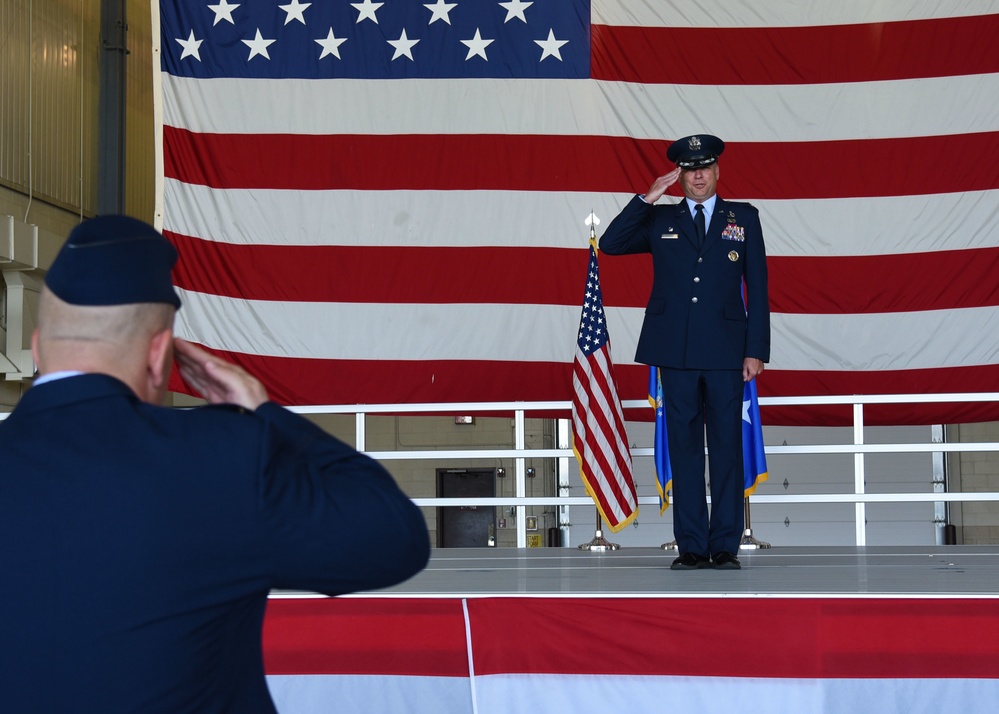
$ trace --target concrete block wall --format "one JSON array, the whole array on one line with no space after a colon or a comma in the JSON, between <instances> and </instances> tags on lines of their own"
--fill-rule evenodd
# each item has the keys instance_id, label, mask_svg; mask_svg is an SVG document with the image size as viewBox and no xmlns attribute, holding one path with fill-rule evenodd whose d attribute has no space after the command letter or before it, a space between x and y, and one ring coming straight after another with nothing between
<instances>
[{"instance_id":1,"label":"concrete block wall","mask_svg":"<svg viewBox=\"0 0 999 714\"><path fill-rule=\"evenodd\" d=\"M948 462L951 489L967 492L999 492L999 452L984 452L970 451L952 454ZM952 522L957 526L958 543L969 545L986 545L999 544L999 502L968 502L951 505ZM999 442L999 422L950 426L947 430L947 441L970 442Z\"/></svg>"}]
</instances>

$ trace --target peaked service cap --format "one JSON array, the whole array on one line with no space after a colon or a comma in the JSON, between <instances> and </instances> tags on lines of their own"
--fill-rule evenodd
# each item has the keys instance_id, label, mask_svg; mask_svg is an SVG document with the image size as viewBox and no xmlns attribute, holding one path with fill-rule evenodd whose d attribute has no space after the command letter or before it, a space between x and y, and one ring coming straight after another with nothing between
<instances>
[{"instance_id":1,"label":"peaked service cap","mask_svg":"<svg viewBox=\"0 0 999 714\"><path fill-rule=\"evenodd\" d=\"M690 136L679 139L671 144L667 151L667 158L681 168L688 169L705 167L716 163L719 156L724 152L725 144L721 139L715 136L703 134Z\"/></svg>"}]
</instances>

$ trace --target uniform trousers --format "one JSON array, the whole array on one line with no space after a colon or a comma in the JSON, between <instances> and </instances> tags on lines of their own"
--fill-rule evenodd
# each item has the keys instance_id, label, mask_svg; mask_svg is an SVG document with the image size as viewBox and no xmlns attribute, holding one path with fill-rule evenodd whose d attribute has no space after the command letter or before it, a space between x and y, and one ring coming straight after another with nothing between
<instances>
[{"instance_id":1,"label":"uniform trousers","mask_svg":"<svg viewBox=\"0 0 999 714\"><path fill-rule=\"evenodd\" d=\"M689 553L708 558L723 552L737 554L744 528L744 473L742 443L743 378L741 370L705 370L660 368L672 480L674 534L680 554ZM705 434L707 439L711 507L709 516L704 479L705 471Z\"/></svg>"}]
</instances>

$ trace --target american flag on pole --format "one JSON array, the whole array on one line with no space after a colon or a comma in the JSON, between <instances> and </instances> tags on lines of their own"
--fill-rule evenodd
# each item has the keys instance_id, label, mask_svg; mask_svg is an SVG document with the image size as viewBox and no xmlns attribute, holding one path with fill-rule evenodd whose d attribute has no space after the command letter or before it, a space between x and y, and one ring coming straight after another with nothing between
<instances>
[{"instance_id":1,"label":"american flag on pole","mask_svg":"<svg viewBox=\"0 0 999 714\"><path fill-rule=\"evenodd\" d=\"M768 247L774 352L759 396L999 391L999 253L994 230L999 208L999 54L999 1L790 3L785 0L734 0L706 5L700 0L380 0L153 0L161 91L154 106L162 137L159 220L181 255L174 277L183 299L177 334L231 357L264 379L273 397L288 404L569 400L572 368L564 347L572 342L578 307L575 280L588 261L575 228L581 214L613 215L669 168L664 153L670 139L706 131L726 140L719 192L760 207ZM644 399L649 369L632 361L651 282L651 265L638 256L605 266L606 310L614 321L622 399ZM864 423L939 423L998 419L999 404L869 406ZM794 408L764 407L768 423L849 423L850 407Z\"/></svg>"},{"instance_id":2,"label":"american flag on pole","mask_svg":"<svg viewBox=\"0 0 999 714\"><path fill-rule=\"evenodd\" d=\"M636 518L639 510L629 445L612 361L610 339L604 310L595 237L590 239L586 287L583 298L573 366L572 430L573 449L580 466L581 477L587 492L593 499L604 522L612 532L617 532Z\"/></svg>"}]
</instances>

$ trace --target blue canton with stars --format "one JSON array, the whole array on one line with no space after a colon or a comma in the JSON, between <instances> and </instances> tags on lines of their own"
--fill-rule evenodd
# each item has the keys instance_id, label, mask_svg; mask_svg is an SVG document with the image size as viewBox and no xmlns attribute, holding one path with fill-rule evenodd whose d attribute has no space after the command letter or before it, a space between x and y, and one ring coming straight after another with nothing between
<instances>
[{"instance_id":1,"label":"blue canton with stars","mask_svg":"<svg viewBox=\"0 0 999 714\"><path fill-rule=\"evenodd\" d=\"M591 243L586 293L583 302L577 344L582 353L588 355L603 347L609 339L604 312L596 251Z\"/></svg>"},{"instance_id":2,"label":"blue canton with stars","mask_svg":"<svg viewBox=\"0 0 999 714\"><path fill-rule=\"evenodd\" d=\"M228 77L236 78L365 79L445 78L587 78L590 70L590 0L432 0L311 0L160 0L162 69L171 75L199 78Z\"/></svg>"}]
</instances>

